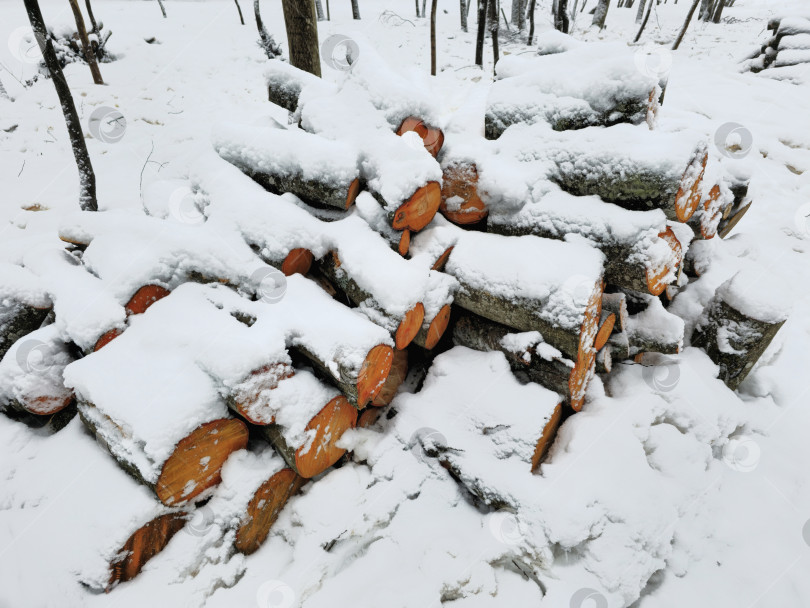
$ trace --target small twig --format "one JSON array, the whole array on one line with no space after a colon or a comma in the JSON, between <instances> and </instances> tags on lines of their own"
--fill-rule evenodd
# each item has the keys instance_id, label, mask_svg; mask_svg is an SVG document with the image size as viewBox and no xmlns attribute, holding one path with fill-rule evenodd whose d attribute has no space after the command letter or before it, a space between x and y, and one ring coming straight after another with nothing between
<instances>
[{"instance_id":1,"label":"small twig","mask_svg":"<svg viewBox=\"0 0 810 608\"><path fill-rule=\"evenodd\" d=\"M23 171L25 166L25 161L24 159L20 170L17 175L18 179L19 178Z\"/></svg>"},{"instance_id":2,"label":"small twig","mask_svg":"<svg viewBox=\"0 0 810 608\"><path fill-rule=\"evenodd\" d=\"M501 6L500 12L501 10L501 15L503 16L504 22L506 26L508 31L511 31L511 28L504 11L502 7Z\"/></svg>"}]
</instances>

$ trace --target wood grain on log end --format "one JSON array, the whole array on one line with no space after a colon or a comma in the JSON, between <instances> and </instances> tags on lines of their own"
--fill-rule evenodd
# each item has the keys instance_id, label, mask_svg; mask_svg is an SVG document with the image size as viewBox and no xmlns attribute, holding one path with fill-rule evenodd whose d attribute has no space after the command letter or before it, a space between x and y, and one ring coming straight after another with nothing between
<instances>
[{"instance_id":1,"label":"wood grain on log end","mask_svg":"<svg viewBox=\"0 0 810 608\"><path fill-rule=\"evenodd\" d=\"M114 339L123 333L123 329L118 328L114 328L106 332L98 339L93 348L91 352L96 352L106 345Z\"/></svg>"},{"instance_id":2,"label":"wood grain on log end","mask_svg":"<svg viewBox=\"0 0 810 608\"><path fill-rule=\"evenodd\" d=\"M286 276L291 276L294 274L306 275L309 271L313 262L314 257L311 251L305 248L293 248L287 255L281 265L281 271Z\"/></svg>"},{"instance_id":3,"label":"wood grain on log end","mask_svg":"<svg viewBox=\"0 0 810 608\"><path fill-rule=\"evenodd\" d=\"M683 175L680 186L675 199L675 211L677 220L681 222L686 222L692 216L699 206L701 198L701 193L700 188L708 158L708 152L704 151L695 155Z\"/></svg>"},{"instance_id":4,"label":"wood grain on log end","mask_svg":"<svg viewBox=\"0 0 810 608\"><path fill-rule=\"evenodd\" d=\"M478 175L476 166L472 163L466 164L451 164L443 169L442 199L440 207L440 211L445 218L458 225L465 225L477 223L486 218L488 214L488 210L485 204L480 198L477 192Z\"/></svg>"},{"instance_id":5,"label":"wood grain on log end","mask_svg":"<svg viewBox=\"0 0 810 608\"><path fill-rule=\"evenodd\" d=\"M544 429L541 437L538 441L531 462L532 466L531 470L535 471L549 450L553 442L562 418L562 404L558 403Z\"/></svg>"},{"instance_id":6,"label":"wood grain on log end","mask_svg":"<svg viewBox=\"0 0 810 608\"><path fill-rule=\"evenodd\" d=\"M357 411L342 394L332 400L308 423L306 431L315 430L315 435L311 442L304 445L296 450L295 457L296 470L301 477L310 478L326 470L345 454L346 450L335 446L345 431L356 426L357 418Z\"/></svg>"},{"instance_id":7,"label":"wood grain on log end","mask_svg":"<svg viewBox=\"0 0 810 608\"><path fill-rule=\"evenodd\" d=\"M422 328L415 341L425 349L432 350L438 344L445 332L449 323L451 312L451 305L446 303L439 311L433 319L427 326Z\"/></svg>"},{"instance_id":8,"label":"wood grain on log end","mask_svg":"<svg viewBox=\"0 0 810 608\"><path fill-rule=\"evenodd\" d=\"M401 350L407 347L413 340L421 329L425 313L424 305L419 301L413 308L406 312L395 333L395 344L397 349Z\"/></svg>"},{"instance_id":9,"label":"wood grain on log end","mask_svg":"<svg viewBox=\"0 0 810 608\"><path fill-rule=\"evenodd\" d=\"M262 484L255 493L248 504L244 521L236 531L234 547L238 551L247 555L254 553L264 541L282 509L290 498L306 483L305 479L298 475L291 468L284 468Z\"/></svg>"},{"instance_id":10,"label":"wood grain on log end","mask_svg":"<svg viewBox=\"0 0 810 608\"><path fill-rule=\"evenodd\" d=\"M649 268L646 273L647 288L652 295L657 296L664 292L668 284L667 278L679 267L683 260L683 247L670 227L668 227L658 235L661 238L669 245L672 250L672 255L669 262L660 268L655 269Z\"/></svg>"},{"instance_id":11,"label":"wood grain on log end","mask_svg":"<svg viewBox=\"0 0 810 608\"><path fill-rule=\"evenodd\" d=\"M600 324L594 343L594 348L598 351L604 347L613 331L616 320L616 316L614 313L603 310L601 315Z\"/></svg>"},{"instance_id":12,"label":"wood grain on log end","mask_svg":"<svg viewBox=\"0 0 810 608\"><path fill-rule=\"evenodd\" d=\"M405 229L402 233L398 245L397 250L400 255L404 257L406 256L410 248L411 232L409 229Z\"/></svg>"},{"instance_id":13,"label":"wood grain on log end","mask_svg":"<svg viewBox=\"0 0 810 608\"><path fill-rule=\"evenodd\" d=\"M174 451L164 464L155 487L156 494L163 504L170 506L183 504L191 500L205 490L218 484L221 480L220 475L221 468L227 458L232 452L246 447L248 439L248 428L242 421L235 419L217 419L202 425L178 443Z\"/></svg>"},{"instance_id":14,"label":"wood grain on log end","mask_svg":"<svg viewBox=\"0 0 810 608\"><path fill-rule=\"evenodd\" d=\"M407 132L415 132L422 138L425 148L435 159L443 146L444 139L444 135L441 129L427 125L425 122L417 117L411 116L403 120L396 132L400 136Z\"/></svg>"},{"instance_id":15,"label":"wood grain on log end","mask_svg":"<svg viewBox=\"0 0 810 608\"><path fill-rule=\"evenodd\" d=\"M359 178L355 178L350 184L348 190L345 208L348 210L355 201L361 189L361 183Z\"/></svg>"},{"instance_id":16,"label":"wood grain on log end","mask_svg":"<svg viewBox=\"0 0 810 608\"><path fill-rule=\"evenodd\" d=\"M438 271L442 271L444 268L453 250L453 246L446 249L439 257L433 265L431 269Z\"/></svg>"},{"instance_id":17,"label":"wood grain on log end","mask_svg":"<svg viewBox=\"0 0 810 608\"><path fill-rule=\"evenodd\" d=\"M141 314L145 312L152 304L170 294L170 291L159 285L153 285L151 284L140 287L125 305L125 309L128 315Z\"/></svg>"},{"instance_id":18,"label":"wood grain on log end","mask_svg":"<svg viewBox=\"0 0 810 608\"><path fill-rule=\"evenodd\" d=\"M408 373L408 350L395 350L390 372L381 390L376 397L375 396L370 405L379 407L390 404L397 393L400 386L404 381ZM363 426L367 426L361 423L369 409L362 411L358 420L358 425Z\"/></svg>"},{"instance_id":19,"label":"wood grain on log end","mask_svg":"<svg viewBox=\"0 0 810 608\"><path fill-rule=\"evenodd\" d=\"M375 397L379 394L391 370L394 350L391 346L381 344L374 347L370 350L363 363L357 378L357 393L358 409L363 409Z\"/></svg>"},{"instance_id":20,"label":"wood grain on log end","mask_svg":"<svg viewBox=\"0 0 810 608\"><path fill-rule=\"evenodd\" d=\"M178 531L185 525L187 514L182 512L161 515L140 528L131 535L117 554L117 559L110 564L111 572L107 588L108 592L118 583L132 580L141 570L148 560L163 550L174 535Z\"/></svg>"},{"instance_id":21,"label":"wood grain on log end","mask_svg":"<svg viewBox=\"0 0 810 608\"><path fill-rule=\"evenodd\" d=\"M392 226L395 230L403 230L407 228L413 231L419 231L429 224L437 212L441 202L441 188L438 182L430 182L419 188L412 196L395 211Z\"/></svg>"}]
</instances>

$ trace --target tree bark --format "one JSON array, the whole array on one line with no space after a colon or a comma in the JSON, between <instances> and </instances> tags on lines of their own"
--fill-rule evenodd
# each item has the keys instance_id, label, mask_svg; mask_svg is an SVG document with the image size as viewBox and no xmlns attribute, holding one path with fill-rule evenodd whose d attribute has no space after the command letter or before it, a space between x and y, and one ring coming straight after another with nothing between
<instances>
[{"instance_id":1,"label":"tree bark","mask_svg":"<svg viewBox=\"0 0 810 608\"><path fill-rule=\"evenodd\" d=\"M315 0L315 3L317 18L318 21L323 21L324 19L324 13L323 9L322 0Z\"/></svg>"},{"instance_id":2,"label":"tree bark","mask_svg":"<svg viewBox=\"0 0 810 608\"><path fill-rule=\"evenodd\" d=\"M90 0L85 0L85 4L92 27L92 32L97 35L99 35L100 31L94 16Z\"/></svg>"},{"instance_id":3,"label":"tree bark","mask_svg":"<svg viewBox=\"0 0 810 608\"><path fill-rule=\"evenodd\" d=\"M529 9L529 14L530 28L528 36L527 45L531 46L533 43L534 34L535 30L535 16L536 0L530 0Z\"/></svg>"},{"instance_id":4,"label":"tree bark","mask_svg":"<svg viewBox=\"0 0 810 608\"><path fill-rule=\"evenodd\" d=\"M553 7L554 15L553 13L554 21L554 25L557 30L567 34L570 28L570 22L567 9L568 0L555 0Z\"/></svg>"},{"instance_id":5,"label":"tree bark","mask_svg":"<svg viewBox=\"0 0 810 608\"><path fill-rule=\"evenodd\" d=\"M431 75L436 76L437 65L436 30L436 22L437 4L438 0L432 0L430 23L430 36L431 58Z\"/></svg>"},{"instance_id":6,"label":"tree bark","mask_svg":"<svg viewBox=\"0 0 810 608\"><path fill-rule=\"evenodd\" d=\"M485 41L486 27L486 23L488 3L490 1L494 2L494 0L478 0L477 29L476 49L475 56L475 62L479 67L483 67L483 52Z\"/></svg>"},{"instance_id":7,"label":"tree bark","mask_svg":"<svg viewBox=\"0 0 810 608\"><path fill-rule=\"evenodd\" d=\"M722 16L723 9L726 5L726 0L717 0L717 4L712 16L712 21L715 23L720 23Z\"/></svg>"},{"instance_id":8,"label":"tree bark","mask_svg":"<svg viewBox=\"0 0 810 608\"><path fill-rule=\"evenodd\" d=\"M283 9L287 35L291 65L320 77L321 73L318 40L317 24L314 0L282 0Z\"/></svg>"},{"instance_id":9,"label":"tree bark","mask_svg":"<svg viewBox=\"0 0 810 608\"><path fill-rule=\"evenodd\" d=\"M490 35L492 40L494 64L495 66L499 59L499 38L498 40L500 18L499 15L499 0L489 0Z\"/></svg>"},{"instance_id":10,"label":"tree bark","mask_svg":"<svg viewBox=\"0 0 810 608\"><path fill-rule=\"evenodd\" d=\"M644 10L647 0L639 0L639 3L635 19L636 23L640 23L644 15ZM653 0L649 0L650 2L655 1Z\"/></svg>"},{"instance_id":11,"label":"tree bark","mask_svg":"<svg viewBox=\"0 0 810 608\"><path fill-rule=\"evenodd\" d=\"M594 17L592 22L592 26L597 26L600 30L605 28L605 24L606 16L609 8L610 0L600 0L595 10Z\"/></svg>"},{"instance_id":12,"label":"tree bark","mask_svg":"<svg viewBox=\"0 0 810 608\"><path fill-rule=\"evenodd\" d=\"M46 65L50 73L59 98L80 176L80 205L83 210L96 211L97 207L95 176L86 145L80 122L69 87L58 60L52 43L49 37L39 5L37 0L24 0L24 2L31 26L40 45Z\"/></svg>"},{"instance_id":13,"label":"tree bark","mask_svg":"<svg viewBox=\"0 0 810 608\"><path fill-rule=\"evenodd\" d=\"M83 53L88 64L95 84L104 84L96 59L95 54L90 44L87 33L82 14L79 6L77 0L69 0L70 5L73 13Z\"/></svg>"},{"instance_id":14,"label":"tree bark","mask_svg":"<svg viewBox=\"0 0 810 608\"><path fill-rule=\"evenodd\" d=\"M634 37L634 42L638 42L646 26L653 8L655 0L649 0L649 4L644 18L641 24L638 32L635 38Z\"/></svg>"},{"instance_id":15,"label":"tree bark","mask_svg":"<svg viewBox=\"0 0 810 608\"><path fill-rule=\"evenodd\" d=\"M460 14L461 28L463 32L468 32L467 13L467 3L470 0L460 0Z\"/></svg>"},{"instance_id":16,"label":"tree bark","mask_svg":"<svg viewBox=\"0 0 810 608\"><path fill-rule=\"evenodd\" d=\"M254 15L260 39L260 44L269 60L281 56L281 49L266 29L263 24L260 12L259 0L254 0ZM270 101L279 105L283 105L272 98L272 89L270 92ZM297 95L294 102L297 104ZM294 111L294 109L289 111Z\"/></svg>"},{"instance_id":17,"label":"tree bark","mask_svg":"<svg viewBox=\"0 0 810 608\"><path fill-rule=\"evenodd\" d=\"M677 50L682 41L684 37L691 20L700 0L694 0L692 5L690 8L683 26L676 40L673 45L672 50Z\"/></svg>"},{"instance_id":18,"label":"tree bark","mask_svg":"<svg viewBox=\"0 0 810 608\"><path fill-rule=\"evenodd\" d=\"M359 8L359 0L351 0L352 14L354 20L360 20L361 18ZM424 7L423 9L423 15L424 13Z\"/></svg>"}]
</instances>

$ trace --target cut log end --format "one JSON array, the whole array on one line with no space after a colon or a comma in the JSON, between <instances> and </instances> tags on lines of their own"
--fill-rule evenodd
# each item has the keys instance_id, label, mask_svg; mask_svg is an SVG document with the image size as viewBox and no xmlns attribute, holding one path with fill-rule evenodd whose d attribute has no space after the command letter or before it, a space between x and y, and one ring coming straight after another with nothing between
<instances>
[{"instance_id":1,"label":"cut log end","mask_svg":"<svg viewBox=\"0 0 810 608\"><path fill-rule=\"evenodd\" d=\"M699 206L701 199L700 189L708 158L708 152L702 152L694 157L685 171L681 181L680 187L676 195L675 204L675 212L677 220L681 222L686 222L692 216Z\"/></svg>"},{"instance_id":2,"label":"cut log end","mask_svg":"<svg viewBox=\"0 0 810 608\"><path fill-rule=\"evenodd\" d=\"M360 178L356 178L350 183L347 196L345 208L348 210L355 201L361 189Z\"/></svg>"},{"instance_id":3,"label":"cut log end","mask_svg":"<svg viewBox=\"0 0 810 608\"><path fill-rule=\"evenodd\" d=\"M404 203L396 210L391 227L397 230L409 229L417 233L429 224L437 212L441 202L441 188L438 182L431 182L421 187Z\"/></svg>"},{"instance_id":4,"label":"cut log end","mask_svg":"<svg viewBox=\"0 0 810 608\"><path fill-rule=\"evenodd\" d=\"M599 329L599 322L601 318L602 299L604 288L604 282L600 279L594 287L586 308L580 332L580 339L577 357L574 367L570 373L569 380L570 406L577 412L583 407L587 387L594 373L596 349L594 347L595 340Z\"/></svg>"},{"instance_id":5,"label":"cut log end","mask_svg":"<svg viewBox=\"0 0 810 608\"><path fill-rule=\"evenodd\" d=\"M275 474L261 485L255 493L248 504L245 519L236 532L234 547L238 551L247 555L254 553L266 539L270 529L275 522L281 510L290 498L299 490L306 480L289 468L285 468Z\"/></svg>"},{"instance_id":6,"label":"cut log end","mask_svg":"<svg viewBox=\"0 0 810 608\"><path fill-rule=\"evenodd\" d=\"M66 409L74 401L74 394L72 390L65 387L61 387L50 394L44 395L39 395L35 397L23 399L19 404L26 412L39 416L49 416Z\"/></svg>"},{"instance_id":7,"label":"cut log end","mask_svg":"<svg viewBox=\"0 0 810 608\"><path fill-rule=\"evenodd\" d=\"M440 211L445 218L458 225L467 225L476 223L485 219L489 213L485 204L480 198L477 192L478 173L475 164L453 164L446 167L443 171L442 199Z\"/></svg>"},{"instance_id":8,"label":"cut log end","mask_svg":"<svg viewBox=\"0 0 810 608\"><path fill-rule=\"evenodd\" d=\"M295 456L295 465L301 477L310 478L324 471L331 466L345 454L346 450L335 445L345 431L356 426L357 418L357 411L344 396L338 396L331 400L307 425L307 431L314 430L315 435L311 442L306 444L297 450Z\"/></svg>"},{"instance_id":9,"label":"cut log end","mask_svg":"<svg viewBox=\"0 0 810 608\"><path fill-rule=\"evenodd\" d=\"M599 351L596 356L596 373L610 373L612 370L612 349L610 345L607 345Z\"/></svg>"},{"instance_id":10,"label":"cut log end","mask_svg":"<svg viewBox=\"0 0 810 608\"><path fill-rule=\"evenodd\" d=\"M531 471L535 471L547 453L553 442L562 417L562 404L558 403L544 429L541 437L538 441L536 448L531 461L532 467Z\"/></svg>"},{"instance_id":11,"label":"cut log end","mask_svg":"<svg viewBox=\"0 0 810 608\"><path fill-rule=\"evenodd\" d=\"M440 310L428 326L423 347L429 350L434 348L438 343L444 334L448 326L451 313L451 305L446 303Z\"/></svg>"},{"instance_id":12,"label":"cut log end","mask_svg":"<svg viewBox=\"0 0 810 608\"><path fill-rule=\"evenodd\" d=\"M425 312L423 304L419 302L405 314L396 331L395 338L396 349L401 350L407 347L413 340L421 328L424 318Z\"/></svg>"},{"instance_id":13,"label":"cut log end","mask_svg":"<svg viewBox=\"0 0 810 608\"><path fill-rule=\"evenodd\" d=\"M253 371L248 377L249 381L240 383L240 388L232 392L231 400L229 406L251 424L262 426L274 423L272 418L268 420L257 414L261 411L264 391L276 389L280 382L293 376L295 372L291 366L285 363L273 363Z\"/></svg>"},{"instance_id":14,"label":"cut log end","mask_svg":"<svg viewBox=\"0 0 810 608\"><path fill-rule=\"evenodd\" d=\"M616 320L616 314L603 311L600 324L594 343L594 348L598 351L602 349L606 344L614 328Z\"/></svg>"},{"instance_id":15,"label":"cut log end","mask_svg":"<svg viewBox=\"0 0 810 608\"><path fill-rule=\"evenodd\" d=\"M123 330L119 328L115 328L106 332L98 339L93 348L93 352L100 350L101 348L105 346L114 339L123 333Z\"/></svg>"},{"instance_id":16,"label":"cut log end","mask_svg":"<svg viewBox=\"0 0 810 608\"><path fill-rule=\"evenodd\" d=\"M379 394L372 400L371 405L376 406L385 406L391 403L397 393L400 386L404 381L408 373L408 350L396 350L394 352L391 370ZM360 415L358 419L358 426L367 426L364 421L370 409L365 409Z\"/></svg>"},{"instance_id":17,"label":"cut log end","mask_svg":"<svg viewBox=\"0 0 810 608\"><path fill-rule=\"evenodd\" d=\"M650 294L657 296L664 292L669 282L668 279L677 269L683 261L683 249L675 234L670 227L668 227L658 235L661 238L669 245L672 250L672 255L668 263L659 268L651 268L647 270L646 276L647 286Z\"/></svg>"},{"instance_id":18,"label":"cut log end","mask_svg":"<svg viewBox=\"0 0 810 608\"><path fill-rule=\"evenodd\" d=\"M406 256L410 249L411 233L409 229L405 229L402 233L399 241L397 250L400 255L404 257Z\"/></svg>"},{"instance_id":19,"label":"cut log end","mask_svg":"<svg viewBox=\"0 0 810 608\"><path fill-rule=\"evenodd\" d=\"M157 301L169 295L170 291L159 285L145 285L138 289L125 306L126 313L131 315L144 313L149 307Z\"/></svg>"},{"instance_id":20,"label":"cut log end","mask_svg":"<svg viewBox=\"0 0 810 608\"><path fill-rule=\"evenodd\" d=\"M357 379L357 394L358 408L363 409L375 397L379 394L391 370L394 350L389 346L380 344L371 349L363 363Z\"/></svg>"},{"instance_id":21,"label":"cut log end","mask_svg":"<svg viewBox=\"0 0 810 608\"><path fill-rule=\"evenodd\" d=\"M294 274L306 275L310 270L314 257L311 251L305 248L296 248L291 250L285 258L281 266L282 273L286 276L291 276Z\"/></svg>"},{"instance_id":22,"label":"cut log end","mask_svg":"<svg viewBox=\"0 0 810 608\"><path fill-rule=\"evenodd\" d=\"M110 591L116 584L133 579L141 570L145 563L165 547L177 531L183 527L186 521L186 513L179 512L165 514L152 520L132 534L117 554L117 559L110 564L111 570L107 590Z\"/></svg>"},{"instance_id":23,"label":"cut log end","mask_svg":"<svg viewBox=\"0 0 810 608\"><path fill-rule=\"evenodd\" d=\"M164 505L171 506L185 504L204 491L220 482L220 470L226 459L232 452L246 447L248 439L248 429L244 423L236 419L219 419L204 424L180 441L172 454L164 464L155 488L158 497Z\"/></svg>"},{"instance_id":24,"label":"cut log end","mask_svg":"<svg viewBox=\"0 0 810 608\"><path fill-rule=\"evenodd\" d=\"M429 126L422 120L417 117L411 116L403 120L396 133L400 136L407 132L415 132L422 138L425 149L435 158L441 150L444 140L444 135L442 130L438 128Z\"/></svg>"},{"instance_id":25,"label":"cut log end","mask_svg":"<svg viewBox=\"0 0 810 608\"><path fill-rule=\"evenodd\" d=\"M444 251L439 257L433 265L431 270L441 271L443 270L453 250L453 245Z\"/></svg>"}]
</instances>

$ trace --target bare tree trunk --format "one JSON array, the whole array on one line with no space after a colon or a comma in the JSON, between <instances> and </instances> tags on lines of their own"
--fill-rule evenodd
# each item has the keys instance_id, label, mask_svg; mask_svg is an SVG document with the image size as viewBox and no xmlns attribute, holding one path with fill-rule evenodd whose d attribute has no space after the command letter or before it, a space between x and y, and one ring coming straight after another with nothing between
<instances>
[{"instance_id":1,"label":"bare tree trunk","mask_svg":"<svg viewBox=\"0 0 810 608\"><path fill-rule=\"evenodd\" d=\"M324 14L322 2L321 0L315 0L316 13L318 22L319 21L323 21L324 19Z\"/></svg>"},{"instance_id":2,"label":"bare tree trunk","mask_svg":"<svg viewBox=\"0 0 810 608\"><path fill-rule=\"evenodd\" d=\"M326 6L327 20L330 21L331 21L330 7L329 0L326 0Z\"/></svg>"},{"instance_id":3,"label":"bare tree trunk","mask_svg":"<svg viewBox=\"0 0 810 608\"><path fill-rule=\"evenodd\" d=\"M436 76L437 53L436 44L436 22L437 4L438 0L432 0L430 23L430 35L431 57L431 75Z\"/></svg>"},{"instance_id":4,"label":"bare tree trunk","mask_svg":"<svg viewBox=\"0 0 810 608\"><path fill-rule=\"evenodd\" d=\"M90 45L81 11L76 0L69 0L70 5L73 13L83 53L88 64L95 84L104 84L103 80L100 73L94 52Z\"/></svg>"},{"instance_id":5,"label":"bare tree trunk","mask_svg":"<svg viewBox=\"0 0 810 608\"><path fill-rule=\"evenodd\" d=\"M499 15L499 0L489 0L490 34L492 40L494 64L497 64L499 57L499 38L498 40L500 16Z\"/></svg>"},{"instance_id":6,"label":"bare tree trunk","mask_svg":"<svg viewBox=\"0 0 810 608\"><path fill-rule=\"evenodd\" d=\"M694 0L692 6L691 6L683 26L672 48L673 51L678 49L679 46L682 41L693 16L693 15L696 10L700 0Z\"/></svg>"},{"instance_id":7,"label":"bare tree trunk","mask_svg":"<svg viewBox=\"0 0 810 608\"><path fill-rule=\"evenodd\" d=\"M647 0L639 0L639 3L635 21L640 24L644 15L644 10ZM651 0L649 1L655 1Z\"/></svg>"},{"instance_id":8,"label":"bare tree trunk","mask_svg":"<svg viewBox=\"0 0 810 608\"><path fill-rule=\"evenodd\" d=\"M56 55L52 42L48 36L43 17L37 0L23 0L32 29L41 48L44 60L55 86L60 101L80 178L80 205L83 210L90 211L97 211L97 205L95 177L78 116L70 90Z\"/></svg>"},{"instance_id":9,"label":"bare tree trunk","mask_svg":"<svg viewBox=\"0 0 810 608\"><path fill-rule=\"evenodd\" d=\"M460 0L460 12L461 28L463 32L468 32L467 13L467 4L470 0Z\"/></svg>"},{"instance_id":10,"label":"bare tree trunk","mask_svg":"<svg viewBox=\"0 0 810 608\"><path fill-rule=\"evenodd\" d=\"M517 29L522 32L525 28L526 0L512 0L512 23L516 25Z\"/></svg>"},{"instance_id":11,"label":"bare tree trunk","mask_svg":"<svg viewBox=\"0 0 810 608\"><path fill-rule=\"evenodd\" d=\"M651 14L655 0L649 0L648 8L639 30L633 42L638 42L645 28Z\"/></svg>"},{"instance_id":12,"label":"bare tree trunk","mask_svg":"<svg viewBox=\"0 0 810 608\"><path fill-rule=\"evenodd\" d=\"M358 0L351 0L352 11L353 19L358 20L362 19L361 18L359 8ZM423 8L423 12L424 14L424 10Z\"/></svg>"},{"instance_id":13,"label":"bare tree trunk","mask_svg":"<svg viewBox=\"0 0 810 608\"><path fill-rule=\"evenodd\" d=\"M317 26L314 0L282 0L282 4L288 41L290 64L320 77L321 75ZM356 0L352 0L354 6Z\"/></svg>"},{"instance_id":14,"label":"bare tree trunk","mask_svg":"<svg viewBox=\"0 0 810 608\"><path fill-rule=\"evenodd\" d=\"M421 11L422 13L422 17L424 18L426 14L426 0L423 0L422 3Z\"/></svg>"},{"instance_id":15,"label":"bare tree trunk","mask_svg":"<svg viewBox=\"0 0 810 608\"><path fill-rule=\"evenodd\" d=\"M703 21L708 21L711 15L713 4L713 0L702 0L700 6L699 19Z\"/></svg>"},{"instance_id":16,"label":"bare tree trunk","mask_svg":"<svg viewBox=\"0 0 810 608\"><path fill-rule=\"evenodd\" d=\"M606 16L609 8L610 0L600 0L595 10L594 17L592 22L592 26L597 26L600 30L605 28L605 24Z\"/></svg>"},{"instance_id":17,"label":"bare tree trunk","mask_svg":"<svg viewBox=\"0 0 810 608\"><path fill-rule=\"evenodd\" d=\"M238 0L234 0L235 3L237 8L241 25L245 25L245 23L241 9Z\"/></svg>"},{"instance_id":18,"label":"bare tree trunk","mask_svg":"<svg viewBox=\"0 0 810 608\"><path fill-rule=\"evenodd\" d=\"M88 14L88 16L92 26L92 32L97 35L99 35L100 31L94 16L91 5L90 0L85 0L85 4Z\"/></svg>"},{"instance_id":19,"label":"bare tree trunk","mask_svg":"<svg viewBox=\"0 0 810 608\"><path fill-rule=\"evenodd\" d=\"M483 67L483 51L485 42L487 6L488 0L478 0L477 23L477 32L476 47L475 62L479 67Z\"/></svg>"},{"instance_id":20,"label":"bare tree trunk","mask_svg":"<svg viewBox=\"0 0 810 608\"><path fill-rule=\"evenodd\" d=\"M568 0L555 0L552 7L554 23L555 29L567 34L569 32L570 24L567 8Z\"/></svg>"},{"instance_id":21,"label":"bare tree trunk","mask_svg":"<svg viewBox=\"0 0 810 608\"><path fill-rule=\"evenodd\" d=\"M527 43L530 47L533 43L533 39L535 30L535 16L536 0L530 0L529 16L530 26L528 38Z\"/></svg>"},{"instance_id":22,"label":"bare tree trunk","mask_svg":"<svg viewBox=\"0 0 810 608\"><path fill-rule=\"evenodd\" d=\"M417 19L421 17L420 13L419 0L415 0L416 15Z\"/></svg>"},{"instance_id":23,"label":"bare tree trunk","mask_svg":"<svg viewBox=\"0 0 810 608\"><path fill-rule=\"evenodd\" d=\"M162 13L163 18L167 18L167 16L164 4L163 4L162 0L157 0L158 3Z\"/></svg>"},{"instance_id":24,"label":"bare tree trunk","mask_svg":"<svg viewBox=\"0 0 810 608\"><path fill-rule=\"evenodd\" d=\"M260 12L259 0L254 0L254 13L257 27L260 39L260 45L269 59L273 59L282 55L281 49L272 36L267 31L263 24Z\"/></svg>"},{"instance_id":25,"label":"bare tree trunk","mask_svg":"<svg viewBox=\"0 0 810 608\"><path fill-rule=\"evenodd\" d=\"M726 0L717 0L716 7L711 20L715 23L720 23L722 16L723 9L726 5Z\"/></svg>"}]
</instances>

